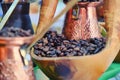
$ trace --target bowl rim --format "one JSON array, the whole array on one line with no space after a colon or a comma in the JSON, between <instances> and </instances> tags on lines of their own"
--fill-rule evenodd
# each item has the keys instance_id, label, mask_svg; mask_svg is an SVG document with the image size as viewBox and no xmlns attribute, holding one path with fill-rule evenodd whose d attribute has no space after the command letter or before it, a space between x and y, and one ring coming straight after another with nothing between
<instances>
[{"instance_id":1,"label":"bowl rim","mask_svg":"<svg viewBox=\"0 0 120 80\"><path fill-rule=\"evenodd\" d=\"M0 37L0 44L3 45L21 45L27 43L25 44L32 42L32 41L35 36L36 35L30 35L32 36L24 37Z\"/></svg>"},{"instance_id":2,"label":"bowl rim","mask_svg":"<svg viewBox=\"0 0 120 80\"><path fill-rule=\"evenodd\" d=\"M57 57L40 57L34 54L34 49L32 48L30 52L31 57L36 60L46 60L50 61L55 60L65 60L78 59L82 59L80 60L84 59L88 59L89 58L98 56L102 54L102 51L104 51L104 50L106 47L101 51L96 54L89 55L77 56L71 56Z\"/></svg>"}]
</instances>

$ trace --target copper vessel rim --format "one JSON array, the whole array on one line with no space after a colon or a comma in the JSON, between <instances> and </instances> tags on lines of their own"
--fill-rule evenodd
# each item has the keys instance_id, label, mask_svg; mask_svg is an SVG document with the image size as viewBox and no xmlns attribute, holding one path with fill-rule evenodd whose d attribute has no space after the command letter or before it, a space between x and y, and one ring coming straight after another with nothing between
<instances>
[{"instance_id":1,"label":"copper vessel rim","mask_svg":"<svg viewBox=\"0 0 120 80\"><path fill-rule=\"evenodd\" d=\"M99 6L103 4L103 2L78 2L77 4L80 6L90 6L88 7L92 6L91 7ZM88 4L91 3L90 5Z\"/></svg>"}]
</instances>

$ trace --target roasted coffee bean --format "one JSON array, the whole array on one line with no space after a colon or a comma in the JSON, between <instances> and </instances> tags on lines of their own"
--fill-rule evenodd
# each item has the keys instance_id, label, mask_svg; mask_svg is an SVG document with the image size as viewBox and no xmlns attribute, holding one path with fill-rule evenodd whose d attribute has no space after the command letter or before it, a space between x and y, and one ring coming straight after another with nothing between
<instances>
[{"instance_id":1,"label":"roasted coffee bean","mask_svg":"<svg viewBox=\"0 0 120 80\"><path fill-rule=\"evenodd\" d=\"M64 40L63 42L64 44L68 44L70 42L68 40Z\"/></svg>"},{"instance_id":2,"label":"roasted coffee bean","mask_svg":"<svg viewBox=\"0 0 120 80\"><path fill-rule=\"evenodd\" d=\"M78 56L78 53L76 51L72 51L73 56Z\"/></svg>"},{"instance_id":3,"label":"roasted coffee bean","mask_svg":"<svg viewBox=\"0 0 120 80\"><path fill-rule=\"evenodd\" d=\"M37 55L41 54L39 52L41 51L35 50L34 49L35 54Z\"/></svg>"},{"instance_id":4,"label":"roasted coffee bean","mask_svg":"<svg viewBox=\"0 0 120 80\"><path fill-rule=\"evenodd\" d=\"M92 47L96 48L98 46L92 43L89 43L89 46Z\"/></svg>"},{"instance_id":5,"label":"roasted coffee bean","mask_svg":"<svg viewBox=\"0 0 120 80\"><path fill-rule=\"evenodd\" d=\"M80 48L79 47L75 47L74 50L76 51L80 51Z\"/></svg>"},{"instance_id":6,"label":"roasted coffee bean","mask_svg":"<svg viewBox=\"0 0 120 80\"><path fill-rule=\"evenodd\" d=\"M86 48L88 49L87 50L91 51L95 50L95 48L90 46Z\"/></svg>"},{"instance_id":7,"label":"roasted coffee bean","mask_svg":"<svg viewBox=\"0 0 120 80\"><path fill-rule=\"evenodd\" d=\"M47 44L48 42L47 38L43 38L43 43Z\"/></svg>"},{"instance_id":8,"label":"roasted coffee bean","mask_svg":"<svg viewBox=\"0 0 120 80\"><path fill-rule=\"evenodd\" d=\"M88 50L83 47L81 47L80 52L86 55L88 51L86 51Z\"/></svg>"},{"instance_id":9,"label":"roasted coffee bean","mask_svg":"<svg viewBox=\"0 0 120 80\"><path fill-rule=\"evenodd\" d=\"M61 50L66 51L68 49L65 47Z\"/></svg>"},{"instance_id":10,"label":"roasted coffee bean","mask_svg":"<svg viewBox=\"0 0 120 80\"><path fill-rule=\"evenodd\" d=\"M60 50L56 50L56 53L59 54L62 52Z\"/></svg>"},{"instance_id":11,"label":"roasted coffee bean","mask_svg":"<svg viewBox=\"0 0 120 80\"><path fill-rule=\"evenodd\" d=\"M57 55L61 57L65 55L64 54L62 51L60 54Z\"/></svg>"},{"instance_id":12,"label":"roasted coffee bean","mask_svg":"<svg viewBox=\"0 0 120 80\"><path fill-rule=\"evenodd\" d=\"M40 54L42 57L46 57L46 56L45 52L41 52Z\"/></svg>"},{"instance_id":13,"label":"roasted coffee bean","mask_svg":"<svg viewBox=\"0 0 120 80\"><path fill-rule=\"evenodd\" d=\"M49 47L44 47L46 48L43 48L44 53L45 52L49 51Z\"/></svg>"},{"instance_id":14,"label":"roasted coffee bean","mask_svg":"<svg viewBox=\"0 0 120 80\"><path fill-rule=\"evenodd\" d=\"M80 56L87 55L91 55L95 54L99 52L105 47L106 43L106 39L102 37L103 38L93 38L86 40L67 40L65 36L61 34L57 34L56 30L55 32L53 31L48 31L44 36L44 37L37 42L34 46L35 52L35 54L39 56L40 54L43 57L56 57L71 56Z\"/></svg>"},{"instance_id":15,"label":"roasted coffee bean","mask_svg":"<svg viewBox=\"0 0 120 80\"><path fill-rule=\"evenodd\" d=\"M96 48L94 52L94 54L99 52L100 50L100 48Z\"/></svg>"}]
</instances>

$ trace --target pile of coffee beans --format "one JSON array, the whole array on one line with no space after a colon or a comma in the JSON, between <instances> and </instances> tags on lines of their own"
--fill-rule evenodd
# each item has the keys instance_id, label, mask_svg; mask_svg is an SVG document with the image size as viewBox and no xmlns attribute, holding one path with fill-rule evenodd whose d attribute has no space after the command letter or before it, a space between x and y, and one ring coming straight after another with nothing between
<instances>
[{"instance_id":1,"label":"pile of coffee beans","mask_svg":"<svg viewBox=\"0 0 120 80\"><path fill-rule=\"evenodd\" d=\"M34 52L37 56L46 57L55 57L70 56L79 56L90 55L95 54L102 50L105 46L106 42L106 39L104 38L94 38L86 40L78 40L80 41L74 40L68 40L64 37L65 36L61 34L57 34L57 32L53 31L48 31L44 36L44 37L37 42L34 46Z\"/></svg>"},{"instance_id":2,"label":"pile of coffee beans","mask_svg":"<svg viewBox=\"0 0 120 80\"><path fill-rule=\"evenodd\" d=\"M26 30L28 31L22 29L13 27L8 27L10 28L5 28L0 31L0 36L5 37L24 37L31 36L32 35L30 30Z\"/></svg>"}]
</instances>

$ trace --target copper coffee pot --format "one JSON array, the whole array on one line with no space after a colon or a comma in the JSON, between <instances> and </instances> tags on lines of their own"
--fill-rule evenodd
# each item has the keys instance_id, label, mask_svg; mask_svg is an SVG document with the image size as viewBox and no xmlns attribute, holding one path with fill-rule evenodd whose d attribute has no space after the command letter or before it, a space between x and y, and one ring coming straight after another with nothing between
<instances>
[{"instance_id":1,"label":"copper coffee pot","mask_svg":"<svg viewBox=\"0 0 120 80\"><path fill-rule=\"evenodd\" d=\"M97 21L96 8L98 6L102 3L98 1L91 2L87 1L79 1L74 7L67 12L66 16L65 25L63 30L63 34L69 39L77 39L75 40L83 39L96 38L100 38L101 36ZM66 3L65 1L67 0L64 0L65 4Z\"/></svg>"},{"instance_id":2,"label":"copper coffee pot","mask_svg":"<svg viewBox=\"0 0 120 80\"><path fill-rule=\"evenodd\" d=\"M4 28L9 27L17 27L21 28L25 30L29 30L27 29L31 30L31 33L34 34L34 33L31 20L30 19L29 13L30 7L30 0L29 1L27 0L19 0L18 4L17 5L12 13L6 22L4 26ZM14 0L3 0L1 3L2 13L3 11L3 16L5 16L5 15L11 6Z\"/></svg>"},{"instance_id":3,"label":"copper coffee pot","mask_svg":"<svg viewBox=\"0 0 120 80\"><path fill-rule=\"evenodd\" d=\"M24 51L21 51L21 45L22 47L24 44L28 44L27 45L31 43L33 39L34 36L30 36L28 37L0 37L0 80L35 80L35 78L33 72L33 68L31 56L24 50L25 48L22 49ZM44 12L40 14L41 16L41 18L40 19L44 21L40 23L41 26L40 27L46 24L45 22L47 21L44 20L42 19L47 19L48 24L52 18L54 15L54 14L56 7L57 4L54 5L49 2L53 2L57 3L58 1L59 0L53 1L55 0L43 0L43 5L42 3L41 11ZM16 8L13 12L12 16L14 16L18 14L15 13L21 14L19 13L23 13L24 18L21 16L18 15L18 17L20 18L22 17L25 21L29 21L25 19L26 17L25 13L26 15L28 11L28 9L29 3L25 3L23 6L23 3L18 4ZM7 7L7 10L9 6L10 8L11 2L14 0L4 0L8 3L6 4L7 3L2 4L3 8ZM20 9L20 11L22 7L22 9L23 10L19 12L15 12L16 10L19 11L18 9ZM18 24L15 22L10 22L13 24ZM11 24L9 23L8 23L8 27L10 27L12 26L9 26ZM15 21L17 21L13 19L15 18L16 20L15 16L14 18L11 18ZM26 29L30 29L30 27L31 26L27 27L28 28ZM27 25L29 25L31 25L28 22ZM39 32L39 28L38 26L38 30ZM45 15L48 14L48 16ZM19 23L18 26L20 26ZM10 21L12 20L7 20ZM26 11L25 9L26 7ZM7 11L6 9L5 11ZM16 27L15 25L14 27Z\"/></svg>"},{"instance_id":4,"label":"copper coffee pot","mask_svg":"<svg viewBox=\"0 0 120 80\"><path fill-rule=\"evenodd\" d=\"M25 44L30 44L33 38L33 35L32 35L28 37L0 37L0 80L22 80L20 79L25 80L35 80L34 74L33 73L33 69L32 60L29 54L22 54L20 53L21 49L21 45L22 46ZM3 8L5 12L3 13L5 14L0 24L0 31L3 27L4 29L4 25L6 22L5 28L7 24L8 26L6 27L11 27L11 23L12 25L15 24L19 26L20 27L22 26L18 23L22 21L20 21L17 22L16 18L17 19L19 20L18 17L21 18L23 18L21 19L29 22L29 15L27 14L29 10L28 11L29 7L28 9L29 5L29 3L25 3L19 4L19 0L15 0L12 4L11 0L8 0L8 3L7 1L6 3L7 0L4 1L6 2L5 3L2 3L2 8ZM28 26L30 27L25 27L27 29L25 30L31 29L31 31L34 31L30 28L33 26ZM26 10L24 13L23 11L26 9ZM12 16L11 13L11 12L13 12ZM26 23L23 25L24 27L25 25ZM17 17L17 18L15 17L16 15ZM24 15L19 15L22 14ZM8 17L5 16L7 15ZM18 26L13 26L16 27ZM10 6L11 5L13 6ZM16 14L17 13L19 14ZM2 23L3 22L5 23Z\"/></svg>"},{"instance_id":5,"label":"copper coffee pot","mask_svg":"<svg viewBox=\"0 0 120 80\"><path fill-rule=\"evenodd\" d=\"M34 36L29 36L31 37L15 37L17 38L13 37L15 38L4 37L0 37L0 80L22 80L20 79L25 80L35 80L33 72L32 60L30 58L29 56L28 65L25 65L23 59L24 57L20 54L19 50L20 52L20 47L24 44L28 44L32 41L33 37Z\"/></svg>"}]
</instances>

